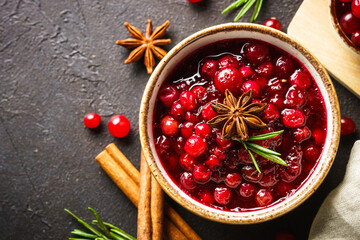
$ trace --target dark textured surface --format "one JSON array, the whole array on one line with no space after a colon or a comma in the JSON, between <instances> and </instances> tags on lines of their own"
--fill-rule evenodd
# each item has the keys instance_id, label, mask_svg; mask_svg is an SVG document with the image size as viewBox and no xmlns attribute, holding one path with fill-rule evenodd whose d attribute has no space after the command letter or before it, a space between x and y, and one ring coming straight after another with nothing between
<instances>
[{"instance_id":1,"label":"dark textured surface","mask_svg":"<svg viewBox=\"0 0 360 240\"><path fill-rule=\"evenodd\" d=\"M68 208L89 221L90 215L86 208L90 206L97 210L104 218L136 236L137 210L99 167L94 158L107 144L114 142L135 165L139 168L140 144L138 137L138 111L141 98L148 76L141 62L130 65L122 64L130 51L114 44L115 40L127 38L128 34L122 23L127 21L144 30L147 18L152 19L155 27L169 19L171 23L168 33L173 42L167 50L190 34L209 26L231 21L236 13L223 15L218 12L232 1L203 0L203 4L191 5L185 0L99 1L60 1L0 0L0 192L0 239L65 239L70 236L70 230L80 226L62 210ZM272 239L277 231L284 229L294 232L299 239L306 239L312 220L325 196L342 180L350 151L355 139L360 137L358 130L356 134L342 138L337 158L326 180L312 197L298 208L285 216L266 223L248 226L233 226L211 222L194 215L172 202L170 202L204 239ZM257 22L261 22L272 16L277 16L286 29L302 0L265 1L263 10ZM334 81L339 98L342 113L354 119L360 127L360 100ZM124 139L114 139L106 130L106 123L113 114L124 114L129 118L132 128L130 135ZM89 112L97 112L104 118L100 129L93 131L85 128L82 122L83 116ZM242 20L249 21L249 14Z\"/></svg>"}]
</instances>

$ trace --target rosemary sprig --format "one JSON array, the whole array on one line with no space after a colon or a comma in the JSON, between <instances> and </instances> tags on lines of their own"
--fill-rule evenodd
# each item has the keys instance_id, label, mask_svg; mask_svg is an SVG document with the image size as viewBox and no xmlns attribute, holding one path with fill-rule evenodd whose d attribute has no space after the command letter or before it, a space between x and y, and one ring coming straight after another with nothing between
<instances>
[{"instance_id":1,"label":"rosemary sprig","mask_svg":"<svg viewBox=\"0 0 360 240\"><path fill-rule=\"evenodd\" d=\"M98 228L105 233L102 233L83 220L78 217L70 211L67 209L63 209L67 212L72 216L81 224L91 232L92 233L88 233L78 229L74 229L71 233L80 237L81 238L69 238L69 240L89 240L93 239L100 240L135 240L137 239L133 237L117 227L111 224L102 221L96 211L89 207L88 209L92 212L96 220L93 220L92 223L94 225Z\"/></svg>"},{"instance_id":2,"label":"rosemary sprig","mask_svg":"<svg viewBox=\"0 0 360 240\"><path fill-rule=\"evenodd\" d=\"M248 141L242 141L240 138L236 137L232 137L232 141L233 140L240 142L248 152L253 162L255 167L260 174L262 172L261 171L252 153L253 152L271 161L284 166L287 166L287 163L282 159L280 158L281 154L277 152L254 143L250 141L255 141L269 139L277 136L283 133L284 131L285 130L280 130L282 131L273 132L254 136L250 137Z\"/></svg>"},{"instance_id":3,"label":"rosemary sprig","mask_svg":"<svg viewBox=\"0 0 360 240\"><path fill-rule=\"evenodd\" d=\"M250 22L254 22L257 18L261 10L262 4L263 4L263 0L237 0L231 4L221 12L224 14L241 6L243 6L237 15L234 20L234 22L238 21L255 3L255 5L254 9Z\"/></svg>"}]
</instances>

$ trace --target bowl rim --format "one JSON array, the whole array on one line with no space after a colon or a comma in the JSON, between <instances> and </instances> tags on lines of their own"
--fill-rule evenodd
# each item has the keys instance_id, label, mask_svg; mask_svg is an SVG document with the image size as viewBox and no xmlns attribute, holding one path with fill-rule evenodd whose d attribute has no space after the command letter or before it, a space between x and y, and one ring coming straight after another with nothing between
<instances>
[{"instance_id":1,"label":"bowl rim","mask_svg":"<svg viewBox=\"0 0 360 240\"><path fill-rule=\"evenodd\" d=\"M264 222L281 216L297 207L312 195L322 182L328 173L335 158L340 138L340 109L336 93L334 87L328 74L317 58L314 56L296 40L284 33L258 24L242 23L227 23L210 27L197 32L184 39L173 48L169 52L158 65L151 76L147 84L141 101L139 123L140 140L145 158L154 177L159 183L164 191L175 201L190 211L204 218L214 221L231 224L250 224ZM292 46L304 56L315 69L324 85L328 94L330 106L333 113L333 118L326 120L332 122L333 126L331 134L332 134L329 150L326 154L322 154L321 160L326 162L326 166L319 171L318 175L312 182L306 192L304 192L301 198L295 198L287 204L281 205L275 204L273 209L265 207L265 211L253 211L247 216L234 216L237 212L225 211L210 211L207 206L200 204L196 205L183 196L176 194L176 190L168 182L158 167L154 158L153 153L150 147L150 142L154 139L149 139L148 132L148 119L150 100L161 72L172 58L183 48L192 42L209 35L224 31L245 31L254 31L270 35L283 41ZM266 209L271 209L271 211L266 211ZM275 207L277 205L282 207Z\"/></svg>"},{"instance_id":2,"label":"bowl rim","mask_svg":"<svg viewBox=\"0 0 360 240\"><path fill-rule=\"evenodd\" d=\"M360 45L359 47L355 45L343 31L341 28L341 27L336 14L336 9L335 2L338 0L329 0L330 19L332 27L335 33L337 38L344 44L356 53L360 54Z\"/></svg>"}]
</instances>

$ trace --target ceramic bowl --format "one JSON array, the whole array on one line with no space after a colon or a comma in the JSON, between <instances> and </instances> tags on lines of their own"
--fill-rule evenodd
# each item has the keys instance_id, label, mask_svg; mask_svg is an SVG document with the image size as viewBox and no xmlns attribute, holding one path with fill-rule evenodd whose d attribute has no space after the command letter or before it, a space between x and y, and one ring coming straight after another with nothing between
<instances>
[{"instance_id":1,"label":"ceramic bowl","mask_svg":"<svg viewBox=\"0 0 360 240\"><path fill-rule=\"evenodd\" d=\"M330 0L329 7L330 5L330 20L332 24L333 28L334 31L336 36L341 43L352 50L353 51L359 54L360 54L360 47L355 45L343 31L340 26L339 20L338 20L336 12L336 2L340 0Z\"/></svg>"},{"instance_id":2,"label":"ceramic bowl","mask_svg":"<svg viewBox=\"0 0 360 240\"><path fill-rule=\"evenodd\" d=\"M238 23L229 23L208 28L200 31L188 37L175 46L163 59L158 65L151 76L146 87L141 103L140 116L140 136L142 147L144 153L148 164L153 174L164 190L169 196L185 208L198 215L211 220L231 224L249 224L267 221L280 216L294 209L307 199L319 186L326 176L334 160L338 146L340 131L340 114L337 96L332 83L327 73L321 64L311 53L295 40L283 33L261 25ZM265 208L251 210L244 212L232 212L215 209L202 204L190 197L184 192L172 181L163 167L157 154L155 148L152 125L155 102L160 87L168 75L181 60L195 50L201 47L220 40L233 38L245 38L260 39L263 41L268 42L282 49L296 57L307 68L314 78L324 98L324 102L326 106L327 121L327 135L322 155L311 174L303 184L297 189L295 193L284 200Z\"/></svg>"}]
</instances>

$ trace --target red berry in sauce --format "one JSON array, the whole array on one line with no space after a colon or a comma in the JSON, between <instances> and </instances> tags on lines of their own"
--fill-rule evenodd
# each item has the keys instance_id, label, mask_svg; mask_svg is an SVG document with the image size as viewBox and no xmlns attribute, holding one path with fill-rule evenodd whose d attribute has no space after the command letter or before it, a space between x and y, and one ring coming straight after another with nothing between
<instances>
[{"instance_id":1,"label":"red berry in sauce","mask_svg":"<svg viewBox=\"0 0 360 240\"><path fill-rule=\"evenodd\" d=\"M168 84L170 85L165 85L160 88L158 96L160 100L165 106L170 107L179 97L179 93L175 86Z\"/></svg>"},{"instance_id":2,"label":"red berry in sauce","mask_svg":"<svg viewBox=\"0 0 360 240\"><path fill-rule=\"evenodd\" d=\"M325 131L321 129L317 128L316 128L312 130L312 136L315 142L315 144L320 145L324 142L326 135Z\"/></svg>"},{"instance_id":3,"label":"red berry in sauce","mask_svg":"<svg viewBox=\"0 0 360 240\"><path fill-rule=\"evenodd\" d=\"M180 136L178 137L177 137L175 141L173 143L173 149L174 149L176 153L180 154L184 153L184 148L186 140L186 139L181 136Z\"/></svg>"},{"instance_id":4,"label":"red berry in sauce","mask_svg":"<svg viewBox=\"0 0 360 240\"><path fill-rule=\"evenodd\" d=\"M305 159L309 161L315 162L318 158L320 155L320 151L313 143L309 143L303 150L303 154Z\"/></svg>"},{"instance_id":5,"label":"red berry in sauce","mask_svg":"<svg viewBox=\"0 0 360 240\"><path fill-rule=\"evenodd\" d=\"M245 82L244 82L242 86L243 91L246 92L250 90L252 90L253 97L255 97L256 98L260 96L261 90L260 86L257 82L250 80Z\"/></svg>"},{"instance_id":6,"label":"red berry in sauce","mask_svg":"<svg viewBox=\"0 0 360 240\"><path fill-rule=\"evenodd\" d=\"M184 109L187 110L191 110L197 107L197 101L196 97L192 92L188 91L181 93L180 98L180 102Z\"/></svg>"},{"instance_id":7,"label":"red berry in sauce","mask_svg":"<svg viewBox=\"0 0 360 240\"><path fill-rule=\"evenodd\" d=\"M203 138L199 137L201 136L193 135L186 141L184 149L190 156L197 157L204 153L207 147L207 145Z\"/></svg>"},{"instance_id":8,"label":"red berry in sauce","mask_svg":"<svg viewBox=\"0 0 360 240\"><path fill-rule=\"evenodd\" d=\"M307 94L302 90L295 87L290 87L286 95L285 106L291 108L299 108L303 106L306 103L307 99Z\"/></svg>"},{"instance_id":9,"label":"red berry in sauce","mask_svg":"<svg viewBox=\"0 0 360 240\"><path fill-rule=\"evenodd\" d=\"M206 91L207 90L203 87L201 86L197 86L193 88L192 87L191 91L196 97L199 100L203 98Z\"/></svg>"},{"instance_id":10,"label":"red berry in sauce","mask_svg":"<svg viewBox=\"0 0 360 240\"><path fill-rule=\"evenodd\" d=\"M255 199L257 206L262 207L266 206L273 202L273 193L268 189L261 189L256 193L255 198Z\"/></svg>"},{"instance_id":11,"label":"red berry in sauce","mask_svg":"<svg viewBox=\"0 0 360 240\"><path fill-rule=\"evenodd\" d=\"M277 94L275 94L271 99L270 97L269 103L274 104L279 111L282 111L285 107L284 101L285 101L283 97L281 95Z\"/></svg>"},{"instance_id":12,"label":"red berry in sauce","mask_svg":"<svg viewBox=\"0 0 360 240\"><path fill-rule=\"evenodd\" d=\"M186 122L182 124L181 124L180 128L181 134L185 139L187 139L191 136L193 135L194 131L194 123L190 122Z\"/></svg>"},{"instance_id":13,"label":"red berry in sauce","mask_svg":"<svg viewBox=\"0 0 360 240\"><path fill-rule=\"evenodd\" d=\"M266 122L268 123L276 121L280 116L280 114L278 110L274 104L269 103L266 108L262 116L262 119Z\"/></svg>"},{"instance_id":14,"label":"red berry in sauce","mask_svg":"<svg viewBox=\"0 0 360 240\"><path fill-rule=\"evenodd\" d=\"M163 135L161 136L159 136L156 140L156 147L157 151L160 155L164 155L168 152L171 147L171 140L167 137Z\"/></svg>"},{"instance_id":15,"label":"red berry in sauce","mask_svg":"<svg viewBox=\"0 0 360 240\"><path fill-rule=\"evenodd\" d=\"M195 134L205 139L209 137L212 131L210 126L209 125L205 123L200 123L202 124L197 124L195 128Z\"/></svg>"},{"instance_id":16,"label":"red berry in sauce","mask_svg":"<svg viewBox=\"0 0 360 240\"><path fill-rule=\"evenodd\" d=\"M207 121L208 121L215 117L217 114L212 108L210 104L211 103L207 103L202 110L202 113L201 114L203 118Z\"/></svg>"},{"instance_id":17,"label":"red berry in sauce","mask_svg":"<svg viewBox=\"0 0 360 240\"><path fill-rule=\"evenodd\" d=\"M285 126L291 128L300 127L304 125L305 123L305 119L304 115L301 110L295 109L284 109L282 113L282 122L284 125Z\"/></svg>"},{"instance_id":18,"label":"red berry in sauce","mask_svg":"<svg viewBox=\"0 0 360 240\"><path fill-rule=\"evenodd\" d=\"M221 160L225 160L226 156L226 154L224 150L219 147L215 147L212 151L212 155L213 153L217 158Z\"/></svg>"},{"instance_id":19,"label":"red berry in sauce","mask_svg":"<svg viewBox=\"0 0 360 240\"><path fill-rule=\"evenodd\" d=\"M254 196L256 189L255 185L251 183L250 183L245 182L241 184L239 190L240 195L245 198L249 198L253 196Z\"/></svg>"},{"instance_id":20,"label":"red berry in sauce","mask_svg":"<svg viewBox=\"0 0 360 240\"><path fill-rule=\"evenodd\" d=\"M342 117L341 120L341 134L344 135L348 135L354 133L356 128L355 125L354 121L350 118L346 117Z\"/></svg>"},{"instance_id":21,"label":"red berry in sauce","mask_svg":"<svg viewBox=\"0 0 360 240\"><path fill-rule=\"evenodd\" d=\"M297 143L301 143L306 140L308 140L311 136L312 133L311 130L306 126L300 128L296 128L292 131L293 137Z\"/></svg>"},{"instance_id":22,"label":"red berry in sauce","mask_svg":"<svg viewBox=\"0 0 360 240\"><path fill-rule=\"evenodd\" d=\"M235 56L229 55L227 55L223 57L218 61L219 67L219 69L231 67L234 68L239 68L239 63Z\"/></svg>"},{"instance_id":23,"label":"red berry in sauce","mask_svg":"<svg viewBox=\"0 0 360 240\"><path fill-rule=\"evenodd\" d=\"M201 76L206 79L210 80L214 78L216 71L217 73L217 68L218 62L214 60L209 60L204 63L204 64L201 68Z\"/></svg>"},{"instance_id":24,"label":"red berry in sauce","mask_svg":"<svg viewBox=\"0 0 360 240\"><path fill-rule=\"evenodd\" d=\"M280 95L284 95L285 94L287 89L286 88L286 82L282 81L281 79L275 78L270 80L269 80L266 91L268 92L272 95L276 95L276 94Z\"/></svg>"},{"instance_id":25,"label":"red berry in sauce","mask_svg":"<svg viewBox=\"0 0 360 240\"><path fill-rule=\"evenodd\" d=\"M243 79L241 73L235 68L229 67L227 68L223 68L216 72L214 79L214 84L217 90L223 94L224 94L226 89L227 89L234 94L236 94L239 90L243 81Z\"/></svg>"},{"instance_id":26,"label":"red berry in sauce","mask_svg":"<svg viewBox=\"0 0 360 240\"><path fill-rule=\"evenodd\" d=\"M216 141L218 145L219 145L221 149L227 149L232 147L233 145L233 141L225 139L222 138L222 134L219 130L216 135Z\"/></svg>"},{"instance_id":27,"label":"red berry in sauce","mask_svg":"<svg viewBox=\"0 0 360 240\"><path fill-rule=\"evenodd\" d=\"M199 122L201 119L201 117L197 114L195 114L190 112L186 112L185 115L185 120L190 122L195 123Z\"/></svg>"},{"instance_id":28,"label":"red berry in sauce","mask_svg":"<svg viewBox=\"0 0 360 240\"><path fill-rule=\"evenodd\" d=\"M270 27L278 30L281 31L282 27L281 23L278 21L276 17L271 17L271 18L266 20L263 25L268 26L266 27Z\"/></svg>"},{"instance_id":29,"label":"red berry in sauce","mask_svg":"<svg viewBox=\"0 0 360 240\"><path fill-rule=\"evenodd\" d=\"M288 163L288 165L280 170L280 176L282 181L287 183L291 183L292 182L300 175L301 171L301 164L295 163Z\"/></svg>"},{"instance_id":30,"label":"red berry in sauce","mask_svg":"<svg viewBox=\"0 0 360 240\"><path fill-rule=\"evenodd\" d=\"M264 173L259 173L255 167L254 166L246 165L241 169L241 171L243 176L245 180L253 182L257 182L258 181L262 178L263 174Z\"/></svg>"},{"instance_id":31,"label":"red berry in sauce","mask_svg":"<svg viewBox=\"0 0 360 240\"><path fill-rule=\"evenodd\" d=\"M195 165L195 163L196 159L188 154L184 153L186 154L182 154L179 159L179 163L181 167L187 171L192 171Z\"/></svg>"},{"instance_id":32,"label":"red berry in sauce","mask_svg":"<svg viewBox=\"0 0 360 240\"><path fill-rule=\"evenodd\" d=\"M354 44L359 47L360 47L360 30L356 31L352 34L351 39Z\"/></svg>"},{"instance_id":33,"label":"red berry in sauce","mask_svg":"<svg viewBox=\"0 0 360 240\"><path fill-rule=\"evenodd\" d=\"M86 115L85 115L84 119L83 122L84 120L84 125L88 128L92 129L97 127L99 126L101 122L101 118L98 114L94 113L90 113Z\"/></svg>"},{"instance_id":34,"label":"red berry in sauce","mask_svg":"<svg viewBox=\"0 0 360 240\"><path fill-rule=\"evenodd\" d=\"M359 30L360 30L360 19L355 16L352 12L347 12L341 17L340 22L341 29L347 34L351 34L356 31Z\"/></svg>"},{"instance_id":35,"label":"red berry in sauce","mask_svg":"<svg viewBox=\"0 0 360 240\"><path fill-rule=\"evenodd\" d=\"M360 0L353 0L352 3L351 7L352 13L355 17L360 18ZM359 31L360 29L360 28L358 29Z\"/></svg>"},{"instance_id":36,"label":"red berry in sauce","mask_svg":"<svg viewBox=\"0 0 360 240\"><path fill-rule=\"evenodd\" d=\"M261 43L253 42L246 45L244 55L250 63L256 66L268 59L269 55L269 48L265 45Z\"/></svg>"},{"instance_id":37,"label":"red berry in sauce","mask_svg":"<svg viewBox=\"0 0 360 240\"><path fill-rule=\"evenodd\" d=\"M232 195L232 194L231 190L227 187L223 186L224 187L216 187L214 191L214 197L216 202L222 205L226 205L227 204L231 201Z\"/></svg>"},{"instance_id":38,"label":"red berry in sauce","mask_svg":"<svg viewBox=\"0 0 360 240\"><path fill-rule=\"evenodd\" d=\"M129 133L130 129L130 123L128 119L125 116L121 115L115 115L109 120L108 127L109 132L114 136L120 138L124 137Z\"/></svg>"},{"instance_id":39,"label":"red berry in sauce","mask_svg":"<svg viewBox=\"0 0 360 240\"><path fill-rule=\"evenodd\" d=\"M228 173L225 178L225 183L228 187L233 188L235 188L239 186L242 180L242 178L240 174L236 172L237 173Z\"/></svg>"},{"instance_id":40,"label":"red berry in sauce","mask_svg":"<svg viewBox=\"0 0 360 240\"><path fill-rule=\"evenodd\" d=\"M273 64L270 62L265 62L261 64L256 70L257 73L261 76L268 79L273 75Z\"/></svg>"},{"instance_id":41,"label":"red berry in sauce","mask_svg":"<svg viewBox=\"0 0 360 240\"><path fill-rule=\"evenodd\" d=\"M219 170L222 164L222 162L214 155L210 155L205 162L205 165L210 169L213 171L215 171Z\"/></svg>"},{"instance_id":42,"label":"red berry in sauce","mask_svg":"<svg viewBox=\"0 0 360 240\"><path fill-rule=\"evenodd\" d=\"M252 79L252 80L256 82L260 87L261 90L265 89L265 87L266 87L268 83L268 79L265 78L261 76L257 76ZM259 95L260 97L260 94Z\"/></svg>"},{"instance_id":43,"label":"red berry in sauce","mask_svg":"<svg viewBox=\"0 0 360 240\"><path fill-rule=\"evenodd\" d=\"M170 136L175 135L177 133L179 124L178 123L172 116L166 115L161 121L161 129L164 134Z\"/></svg>"},{"instance_id":44,"label":"red berry in sauce","mask_svg":"<svg viewBox=\"0 0 360 240\"><path fill-rule=\"evenodd\" d=\"M172 105L170 113L171 113L171 114L176 120L180 120L184 118L185 112L185 111L179 101L177 101Z\"/></svg>"},{"instance_id":45,"label":"red berry in sauce","mask_svg":"<svg viewBox=\"0 0 360 240\"><path fill-rule=\"evenodd\" d=\"M199 193L199 198L200 202L205 203L203 204L209 205L213 204L215 200L214 198L214 194L210 191L208 190L204 190Z\"/></svg>"},{"instance_id":46,"label":"red berry in sauce","mask_svg":"<svg viewBox=\"0 0 360 240\"><path fill-rule=\"evenodd\" d=\"M178 158L177 154L173 153L166 155L165 158L165 164L168 169L172 170L176 168L178 164Z\"/></svg>"},{"instance_id":47,"label":"red berry in sauce","mask_svg":"<svg viewBox=\"0 0 360 240\"><path fill-rule=\"evenodd\" d=\"M255 73L252 69L251 67L247 66L243 66L240 68L240 72L243 78L246 78L251 76Z\"/></svg>"},{"instance_id":48,"label":"red berry in sauce","mask_svg":"<svg viewBox=\"0 0 360 240\"><path fill-rule=\"evenodd\" d=\"M208 183L206 182L210 181L211 174L211 170L209 168L202 164L197 164L199 165L195 165L193 169L193 177L196 183L203 184Z\"/></svg>"},{"instance_id":49,"label":"red berry in sauce","mask_svg":"<svg viewBox=\"0 0 360 240\"><path fill-rule=\"evenodd\" d=\"M191 173L187 172L185 172L181 175L180 180L181 186L185 188L186 189L191 190L196 188L197 184L195 182L193 177Z\"/></svg>"},{"instance_id":50,"label":"red berry in sauce","mask_svg":"<svg viewBox=\"0 0 360 240\"><path fill-rule=\"evenodd\" d=\"M294 65L292 59L289 57L284 55L284 56L279 57L276 61L274 69L276 74L280 77L283 78L287 79L294 71Z\"/></svg>"},{"instance_id":51,"label":"red berry in sauce","mask_svg":"<svg viewBox=\"0 0 360 240\"><path fill-rule=\"evenodd\" d=\"M295 85L298 88L305 90L309 88L311 84L311 78L309 74L301 70L297 70L291 75L290 80L289 79L291 85Z\"/></svg>"}]
</instances>

